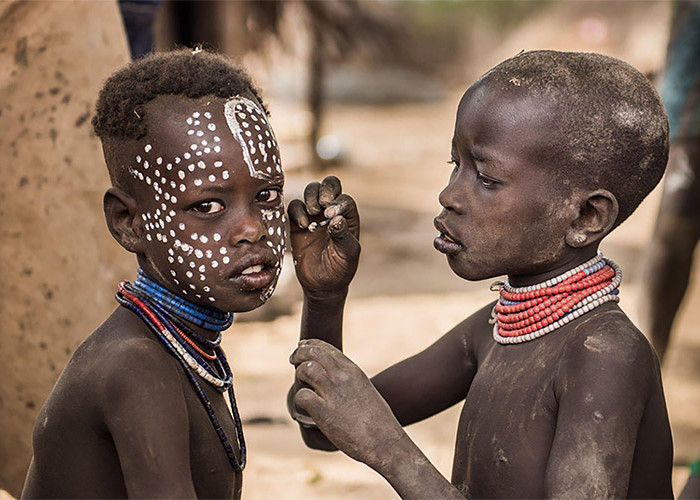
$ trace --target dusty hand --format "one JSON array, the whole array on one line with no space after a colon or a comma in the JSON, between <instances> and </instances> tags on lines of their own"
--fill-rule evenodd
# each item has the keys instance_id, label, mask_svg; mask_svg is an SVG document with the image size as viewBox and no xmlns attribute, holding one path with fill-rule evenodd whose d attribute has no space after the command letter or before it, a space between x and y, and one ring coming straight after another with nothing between
<instances>
[{"instance_id":1,"label":"dusty hand","mask_svg":"<svg viewBox=\"0 0 700 500\"><path fill-rule=\"evenodd\" d=\"M321 183L315 182L308 185L304 193L304 201L295 199L288 206L290 221L292 250L297 276L305 292L314 295L332 294L347 287L356 272L360 253L359 232L359 216L355 202L349 195L343 194L340 182L337 178L332 176L324 179ZM327 224L320 227L319 223ZM308 227L315 228L313 232Z\"/></svg>"},{"instance_id":2,"label":"dusty hand","mask_svg":"<svg viewBox=\"0 0 700 500\"><path fill-rule=\"evenodd\" d=\"M368 465L379 471L389 459L393 445L406 435L387 404L361 369L336 348L318 339L301 340L289 361L296 366L295 387L299 387L294 397L294 404L299 410L308 413L321 431L335 446L352 458Z\"/></svg>"}]
</instances>

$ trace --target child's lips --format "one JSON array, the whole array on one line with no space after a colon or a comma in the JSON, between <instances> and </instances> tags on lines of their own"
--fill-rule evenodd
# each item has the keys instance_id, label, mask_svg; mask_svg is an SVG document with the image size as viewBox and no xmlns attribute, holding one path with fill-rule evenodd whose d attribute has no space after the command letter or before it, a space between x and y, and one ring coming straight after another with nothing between
<instances>
[{"instance_id":1,"label":"child's lips","mask_svg":"<svg viewBox=\"0 0 700 500\"><path fill-rule=\"evenodd\" d=\"M272 283L277 275L276 271L275 260L271 256L257 255L247 255L240 260L228 280L244 291L255 291L266 287Z\"/></svg>"},{"instance_id":2,"label":"child's lips","mask_svg":"<svg viewBox=\"0 0 700 500\"><path fill-rule=\"evenodd\" d=\"M463 249L463 246L452 238L440 219L435 217L434 224L435 228L440 232L439 236L434 241L434 247L439 251L443 253L452 255L456 254Z\"/></svg>"},{"instance_id":3,"label":"child's lips","mask_svg":"<svg viewBox=\"0 0 700 500\"><path fill-rule=\"evenodd\" d=\"M228 279L233 283L240 287L240 289L247 291L255 291L267 287L272 283L276 276L274 268L261 264L248 267L239 273L233 275Z\"/></svg>"},{"instance_id":4,"label":"child's lips","mask_svg":"<svg viewBox=\"0 0 700 500\"><path fill-rule=\"evenodd\" d=\"M434 247L439 251L444 254L453 255L459 253L463 247L458 243L451 239L450 237L443 233L434 239Z\"/></svg>"}]
</instances>

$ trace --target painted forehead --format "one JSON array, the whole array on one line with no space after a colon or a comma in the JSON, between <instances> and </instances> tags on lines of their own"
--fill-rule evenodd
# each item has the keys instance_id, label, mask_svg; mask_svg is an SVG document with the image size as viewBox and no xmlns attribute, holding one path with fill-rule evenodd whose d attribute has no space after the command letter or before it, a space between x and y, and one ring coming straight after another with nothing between
<instances>
[{"instance_id":1,"label":"painted forehead","mask_svg":"<svg viewBox=\"0 0 700 500\"><path fill-rule=\"evenodd\" d=\"M250 171L251 177L264 178L280 175L282 171L278 145L276 139L265 114L256 102L240 95L226 102L224 109L225 118L231 132L242 147L244 159Z\"/></svg>"},{"instance_id":2,"label":"painted forehead","mask_svg":"<svg viewBox=\"0 0 700 500\"><path fill-rule=\"evenodd\" d=\"M189 99L184 99L186 109L182 109L183 99L167 99L160 101L150 118L153 122L150 127L149 137L145 139L136 154L134 164L129 166L129 172L138 180L150 185L155 181L170 186L171 190L186 192L188 182L200 186L228 180L242 159L252 177L267 180L278 180L283 177L278 144L265 114L257 102L243 96L237 96L225 102L221 99L192 104ZM174 194L156 184L154 188L158 196L168 198ZM238 143L238 147L231 147L232 137Z\"/></svg>"}]
</instances>

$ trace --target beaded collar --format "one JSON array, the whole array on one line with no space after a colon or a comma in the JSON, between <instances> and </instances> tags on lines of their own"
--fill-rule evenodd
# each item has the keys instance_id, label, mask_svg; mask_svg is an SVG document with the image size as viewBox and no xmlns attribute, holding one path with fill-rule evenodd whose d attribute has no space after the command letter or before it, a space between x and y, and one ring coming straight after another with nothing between
<instances>
[{"instance_id":1,"label":"beaded collar","mask_svg":"<svg viewBox=\"0 0 700 500\"><path fill-rule=\"evenodd\" d=\"M179 296L174 294L148 277L140 267L137 278L133 285L135 289L150 297L150 299L163 307L173 314L184 320L211 331L220 332L230 327L233 321L233 313L229 312L224 312L211 307L197 305Z\"/></svg>"},{"instance_id":2,"label":"beaded collar","mask_svg":"<svg viewBox=\"0 0 700 500\"><path fill-rule=\"evenodd\" d=\"M558 276L541 283L524 287L512 287L508 281L493 283L492 290L499 290L499 299L492 312L490 322L493 326L493 336L495 341L502 344L520 343L533 340L553 331L607 302L619 302L619 287L623 273L618 265L598 252L594 258Z\"/></svg>"},{"instance_id":3,"label":"beaded collar","mask_svg":"<svg viewBox=\"0 0 700 500\"><path fill-rule=\"evenodd\" d=\"M246 447L232 383L233 376L221 346L221 331L229 327L233 319L233 314L194 304L173 294L148 277L140 268L138 277L134 284L124 281L119 284L116 298L118 302L138 315L179 362L203 405L234 470L242 471L246 463ZM228 392L232 416L234 421L240 452L240 460L236 457L226 434L220 425L210 401L200 385L198 377L210 384L220 392ZM187 321L219 334L213 342L200 335L184 322ZM204 348L213 351L208 353Z\"/></svg>"}]
</instances>

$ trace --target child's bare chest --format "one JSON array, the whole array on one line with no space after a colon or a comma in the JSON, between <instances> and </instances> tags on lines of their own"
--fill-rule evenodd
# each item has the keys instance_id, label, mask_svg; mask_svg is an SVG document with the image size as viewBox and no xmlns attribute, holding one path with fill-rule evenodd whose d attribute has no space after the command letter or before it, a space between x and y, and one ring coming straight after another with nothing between
<instances>
[{"instance_id":1,"label":"child's bare chest","mask_svg":"<svg viewBox=\"0 0 700 500\"><path fill-rule=\"evenodd\" d=\"M187 403L190 421L190 459L193 481L198 498L240 498L242 483L242 473L234 471L217 433L201 401L192 387L187 396ZM204 387L205 382L201 383L207 395L218 423L225 434L236 456L240 461L240 450L237 443L235 426L230 412L222 395L209 387Z\"/></svg>"},{"instance_id":2,"label":"child's bare chest","mask_svg":"<svg viewBox=\"0 0 700 500\"><path fill-rule=\"evenodd\" d=\"M556 425L557 405L554 393L554 376L560 351L547 342L519 345L494 345L482 360L468 393L460 419L453 468L453 483L472 497L542 497L544 475Z\"/></svg>"}]
</instances>

